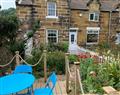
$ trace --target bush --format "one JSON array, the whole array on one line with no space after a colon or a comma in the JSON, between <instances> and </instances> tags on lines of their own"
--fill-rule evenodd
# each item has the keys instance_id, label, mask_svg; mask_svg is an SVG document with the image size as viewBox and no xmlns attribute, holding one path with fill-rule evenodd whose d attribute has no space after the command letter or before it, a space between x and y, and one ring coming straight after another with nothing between
<instances>
[{"instance_id":1,"label":"bush","mask_svg":"<svg viewBox=\"0 0 120 95\"><path fill-rule=\"evenodd\" d=\"M77 57L76 55L71 55L73 54L69 55L69 57L68 58L70 63L72 63L76 62L78 58Z\"/></svg>"},{"instance_id":2,"label":"bush","mask_svg":"<svg viewBox=\"0 0 120 95\"><path fill-rule=\"evenodd\" d=\"M51 73L51 71L55 71L60 74L66 73L65 72L65 54L63 52L59 51L54 51L56 52L49 52L47 58L47 62L48 68Z\"/></svg>"},{"instance_id":3,"label":"bush","mask_svg":"<svg viewBox=\"0 0 120 95\"><path fill-rule=\"evenodd\" d=\"M30 64L36 64L40 58L42 54L42 51L36 48L34 50L33 48L32 55L33 56L29 56L27 59L26 57L26 61ZM43 75L43 65L44 67L43 61L43 57L42 59L38 65L34 67L33 66L33 71L36 77L44 76Z\"/></svg>"},{"instance_id":4,"label":"bush","mask_svg":"<svg viewBox=\"0 0 120 95\"><path fill-rule=\"evenodd\" d=\"M99 43L99 48L102 49L106 49L110 48L110 46L108 42L104 42L100 44Z\"/></svg>"},{"instance_id":5,"label":"bush","mask_svg":"<svg viewBox=\"0 0 120 95\"><path fill-rule=\"evenodd\" d=\"M55 71L59 74L61 74L65 73L65 56L64 52L59 51L56 51L52 52L47 52L47 69L49 72L54 71ZM26 59L26 61L30 64L36 64L41 56L42 55L42 51L38 49L34 49L32 52L32 56ZM43 58L40 63L36 66L34 68L34 72L37 77L43 76L44 74L43 73L44 69Z\"/></svg>"},{"instance_id":6,"label":"bush","mask_svg":"<svg viewBox=\"0 0 120 95\"><path fill-rule=\"evenodd\" d=\"M60 51L67 52L68 50L68 43L64 43L66 42L62 43L49 43L46 48L47 48L48 51L52 52L56 51Z\"/></svg>"},{"instance_id":7,"label":"bush","mask_svg":"<svg viewBox=\"0 0 120 95\"><path fill-rule=\"evenodd\" d=\"M16 41L16 42L12 44L9 46L8 47L8 48L14 55L15 51L19 51L20 54L24 51L25 45L24 41Z\"/></svg>"}]
</instances>

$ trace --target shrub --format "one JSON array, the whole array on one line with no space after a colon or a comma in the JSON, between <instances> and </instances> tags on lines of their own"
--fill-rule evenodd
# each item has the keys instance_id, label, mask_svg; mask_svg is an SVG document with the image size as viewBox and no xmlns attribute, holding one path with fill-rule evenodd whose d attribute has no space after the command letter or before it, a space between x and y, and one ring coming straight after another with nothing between
<instances>
[{"instance_id":1,"label":"shrub","mask_svg":"<svg viewBox=\"0 0 120 95\"><path fill-rule=\"evenodd\" d=\"M65 73L65 54L63 52L59 51L54 51L56 52L49 52L47 58L47 63L49 71L53 71L53 70L60 74Z\"/></svg>"},{"instance_id":2,"label":"shrub","mask_svg":"<svg viewBox=\"0 0 120 95\"><path fill-rule=\"evenodd\" d=\"M108 42L104 42L100 44L99 43L99 48L101 49L105 48L103 49L106 49L110 48L110 46Z\"/></svg>"},{"instance_id":3,"label":"shrub","mask_svg":"<svg viewBox=\"0 0 120 95\"><path fill-rule=\"evenodd\" d=\"M25 45L24 41L16 41L16 42L12 44L9 46L8 47L8 48L14 55L15 51L19 51L21 53L24 51Z\"/></svg>"},{"instance_id":4,"label":"shrub","mask_svg":"<svg viewBox=\"0 0 120 95\"><path fill-rule=\"evenodd\" d=\"M59 74L61 74L65 73L65 56L64 52L59 51L56 51L52 52L47 52L47 69L49 72L54 71L55 71ZM38 49L34 49L32 52L32 56L26 59L26 60L29 64L33 64L37 63L40 57L41 57L42 51ZM43 58L40 63L36 66L34 68L34 72L37 77L45 75L43 73L44 69Z\"/></svg>"},{"instance_id":5,"label":"shrub","mask_svg":"<svg viewBox=\"0 0 120 95\"><path fill-rule=\"evenodd\" d=\"M69 58L70 63L72 63L76 62L78 58L77 57L76 55L71 55L73 54L69 55L68 60Z\"/></svg>"},{"instance_id":6,"label":"shrub","mask_svg":"<svg viewBox=\"0 0 120 95\"><path fill-rule=\"evenodd\" d=\"M49 43L46 48L47 48L47 50L51 52L54 51L60 51L67 52L68 50L68 43L64 43L66 42L62 43Z\"/></svg>"},{"instance_id":7,"label":"shrub","mask_svg":"<svg viewBox=\"0 0 120 95\"><path fill-rule=\"evenodd\" d=\"M26 61L30 64L36 64L40 58L42 54L42 51L36 48L34 50L33 48L32 55L33 56L29 56L27 59L26 57ZM43 58L38 65L34 67L33 68L33 72L34 72L36 77L44 76L43 75L43 68L44 64L43 63Z\"/></svg>"}]
</instances>

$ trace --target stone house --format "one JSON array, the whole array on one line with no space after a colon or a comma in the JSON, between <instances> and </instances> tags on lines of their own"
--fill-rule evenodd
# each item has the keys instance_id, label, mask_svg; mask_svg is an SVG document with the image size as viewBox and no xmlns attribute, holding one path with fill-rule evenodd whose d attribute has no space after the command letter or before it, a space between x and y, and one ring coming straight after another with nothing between
<instances>
[{"instance_id":1,"label":"stone house","mask_svg":"<svg viewBox=\"0 0 120 95\"><path fill-rule=\"evenodd\" d=\"M119 0L71 0L71 21L73 29L71 31L70 29L70 34L73 35L75 35L75 40L78 44L79 45L92 45L101 43L106 42L110 42L108 43L114 42L113 39L113 37L115 37L117 30L119 26L119 23L117 23L119 16L119 12L118 9L120 8L116 6L119 6ZM119 33L119 30L118 31Z\"/></svg>"},{"instance_id":2,"label":"stone house","mask_svg":"<svg viewBox=\"0 0 120 95\"><path fill-rule=\"evenodd\" d=\"M44 43L52 42L56 43L60 42L64 42L68 41L69 35L69 29L70 9L68 4L68 0L19 0L16 2L17 8L17 14L19 18L20 19L25 22L31 23L30 20L36 19L40 20L41 27L40 28L34 35L37 40L37 42L35 39L35 43ZM39 38L39 42L38 41Z\"/></svg>"},{"instance_id":3,"label":"stone house","mask_svg":"<svg viewBox=\"0 0 120 95\"><path fill-rule=\"evenodd\" d=\"M69 42L70 45L76 45L74 44L83 45L92 45L101 43L105 42L109 42L111 43L117 32L119 34L119 21L120 13L119 0L17 0L16 2L17 10L17 14L20 20L23 21L24 28L20 27L22 30L30 29L30 23L34 23L32 21L36 19L40 19L41 26L34 36L34 42L35 44L53 42L53 43L64 42ZM118 34L118 39L119 37L120 36Z\"/></svg>"}]
</instances>

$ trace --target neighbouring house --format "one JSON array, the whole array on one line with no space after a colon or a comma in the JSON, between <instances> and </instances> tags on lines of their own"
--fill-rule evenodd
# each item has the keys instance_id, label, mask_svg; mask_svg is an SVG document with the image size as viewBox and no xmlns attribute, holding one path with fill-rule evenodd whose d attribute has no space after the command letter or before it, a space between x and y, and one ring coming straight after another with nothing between
<instances>
[{"instance_id":1,"label":"neighbouring house","mask_svg":"<svg viewBox=\"0 0 120 95\"><path fill-rule=\"evenodd\" d=\"M119 11L120 8L118 0L71 0L71 20L72 28L70 28L70 33L68 34L73 35L74 33L75 37L75 41L79 44L77 45L92 45L101 43L106 42L112 42L112 39L120 29L119 28L119 23L120 25L118 18L119 20L120 15ZM115 40L114 41L115 43Z\"/></svg>"},{"instance_id":2,"label":"neighbouring house","mask_svg":"<svg viewBox=\"0 0 120 95\"><path fill-rule=\"evenodd\" d=\"M96 45L100 43L106 42L110 43L114 42L115 43L120 43L120 39L119 35L120 31L119 25L120 27L120 19L119 21L120 15L120 5L119 0L17 0L16 3L17 9L17 13L18 17L24 25L28 24L27 27L22 30L22 31L31 30L31 26L33 22L35 19L39 19L40 21L41 26L36 32L34 35L34 41L33 41L35 45L39 45L41 43L47 43L51 42L52 43L65 42L69 42L69 44L72 48L80 46L91 45Z\"/></svg>"}]
</instances>

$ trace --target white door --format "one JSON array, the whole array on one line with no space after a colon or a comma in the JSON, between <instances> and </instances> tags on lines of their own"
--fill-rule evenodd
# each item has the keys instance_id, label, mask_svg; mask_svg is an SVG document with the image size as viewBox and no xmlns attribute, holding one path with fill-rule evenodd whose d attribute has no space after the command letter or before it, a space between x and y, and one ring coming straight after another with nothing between
<instances>
[{"instance_id":1,"label":"white door","mask_svg":"<svg viewBox=\"0 0 120 95\"><path fill-rule=\"evenodd\" d=\"M77 44L77 30L70 30L69 35L69 43L70 45L75 44Z\"/></svg>"}]
</instances>

